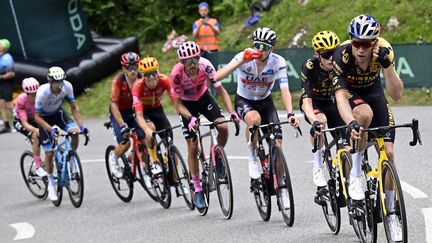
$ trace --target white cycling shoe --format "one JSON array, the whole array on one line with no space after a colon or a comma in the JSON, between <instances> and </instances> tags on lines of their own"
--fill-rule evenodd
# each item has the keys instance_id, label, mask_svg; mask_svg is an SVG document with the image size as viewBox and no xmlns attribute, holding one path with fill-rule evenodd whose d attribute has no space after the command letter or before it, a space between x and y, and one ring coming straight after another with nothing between
<instances>
[{"instance_id":1,"label":"white cycling shoe","mask_svg":"<svg viewBox=\"0 0 432 243\"><path fill-rule=\"evenodd\" d=\"M262 169L260 161L256 161L249 159L249 176L253 179L257 179L261 178L262 170Z\"/></svg>"},{"instance_id":2,"label":"white cycling shoe","mask_svg":"<svg viewBox=\"0 0 432 243\"><path fill-rule=\"evenodd\" d=\"M36 169L35 172L37 175L37 176L42 177L44 177L48 175L46 171L41 167L40 167Z\"/></svg>"},{"instance_id":3,"label":"white cycling shoe","mask_svg":"<svg viewBox=\"0 0 432 243\"><path fill-rule=\"evenodd\" d=\"M158 175L156 174L162 173L162 169L160 165L158 164L160 163L152 163L150 167L151 167L151 173L154 175Z\"/></svg>"},{"instance_id":4,"label":"white cycling shoe","mask_svg":"<svg viewBox=\"0 0 432 243\"><path fill-rule=\"evenodd\" d=\"M120 166L119 167L118 158L114 153L111 153L109 157L109 161L112 173L115 177L120 178L123 176L123 172Z\"/></svg>"},{"instance_id":5,"label":"white cycling shoe","mask_svg":"<svg viewBox=\"0 0 432 243\"><path fill-rule=\"evenodd\" d=\"M349 184L348 191L350 197L354 200L363 200L365 197L365 183L364 178L363 176L355 177L351 176L349 180Z\"/></svg>"},{"instance_id":6,"label":"white cycling shoe","mask_svg":"<svg viewBox=\"0 0 432 243\"><path fill-rule=\"evenodd\" d=\"M52 201L56 201L58 200L57 191L54 185L55 184L53 184L49 182L48 185L47 190L48 188L48 198Z\"/></svg>"},{"instance_id":7,"label":"white cycling shoe","mask_svg":"<svg viewBox=\"0 0 432 243\"><path fill-rule=\"evenodd\" d=\"M321 168L315 168L314 166L313 171L313 180L314 184L318 187L322 187L327 186L327 181L324 174L324 170Z\"/></svg>"}]
</instances>

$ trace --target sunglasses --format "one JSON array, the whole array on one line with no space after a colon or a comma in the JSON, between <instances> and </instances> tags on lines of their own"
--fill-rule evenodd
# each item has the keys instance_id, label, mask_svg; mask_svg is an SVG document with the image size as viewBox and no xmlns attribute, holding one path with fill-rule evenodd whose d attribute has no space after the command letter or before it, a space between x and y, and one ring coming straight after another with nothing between
<instances>
[{"instance_id":1,"label":"sunglasses","mask_svg":"<svg viewBox=\"0 0 432 243\"><path fill-rule=\"evenodd\" d=\"M330 59L332 56L334 52L334 50L331 51L321 52L319 54L322 58L326 59Z\"/></svg>"},{"instance_id":2,"label":"sunglasses","mask_svg":"<svg viewBox=\"0 0 432 243\"><path fill-rule=\"evenodd\" d=\"M186 65L198 64L197 63L199 62L200 58L201 57L192 57L194 58L185 59L184 58L181 62Z\"/></svg>"},{"instance_id":3,"label":"sunglasses","mask_svg":"<svg viewBox=\"0 0 432 243\"><path fill-rule=\"evenodd\" d=\"M52 87L57 88L62 88L64 83L62 82L64 81L52 81L51 84Z\"/></svg>"},{"instance_id":4,"label":"sunglasses","mask_svg":"<svg viewBox=\"0 0 432 243\"><path fill-rule=\"evenodd\" d=\"M136 65L129 65L125 66L126 70L131 71L137 71L138 70L138 66Z\"/></svg>"},{"instance_id":5,"label":"sunglasses","mask_svg":"<svg viewBox=\"0 0 432 243\"><path fill-rule=\"evenodd\" d=\"M255 42L253 46L254 46L254 48L265 51L269 51L272 47L271 45L260 42Z\"/></svg>"},{"instance_id":6,"label":"sunglasses","mask_svg":"<svg viewBox=\"0 0 432 243\"><path fill-rule=\"evenodd\" d=\"M360 48L361 47L365 49L371 48L375 43L375 41L355 41L351 40L351 44L356 48Z\"/></svg>"},{"instance_id":7,"label":"sunglasses","mask_svg":"<svg viewBox=\"0 0 432 243\"><path fill-rule=\"evenodd\" d=\"M158 73L158 71L156 70L154 71L148 72L143 74L144 77L149 78L152 76L155 77L157 77Z\"/></svg>"}]
</instances>

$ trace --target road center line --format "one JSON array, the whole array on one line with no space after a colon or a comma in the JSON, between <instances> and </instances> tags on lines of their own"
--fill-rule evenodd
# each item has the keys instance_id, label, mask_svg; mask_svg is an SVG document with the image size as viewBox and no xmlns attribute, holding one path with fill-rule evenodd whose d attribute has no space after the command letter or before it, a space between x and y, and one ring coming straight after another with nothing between
<instances>
[{"instance_id":1,"label":"road center line","mask_svg":"<svg viewBox=\"0 0 432 243\"><path fill-rule=\"evenodd\" d=\"M432 208L422 208L422 211L424 215L425 221L426 241L426 243L432 243Z\"/></svg>"},{"instance_id":2,"label":"road center line","mask_svg":"<svg viewBox=\"0 0 432 243\"><path fill-rule=\"evenodd\" d=\"M415 199L424 198L428 198L428 196L423 192L417 188L413 186L412 186L406 182L405 181L401 181L401 185L402 189L412 197Z\"/></svg>"},{"instance_id":3,"label":"road center line","mask_svg":"<svg viewBox=\"0 0 432 243\"><path fill-rule=\"evenodd\" d=\"M27 222L19 222L21 223L10 224L11 227L15 229L17 233L14 239L12 240L20 240L32 238L35 234L35 230L33 226Z\"/></svg>"}]
</instances>

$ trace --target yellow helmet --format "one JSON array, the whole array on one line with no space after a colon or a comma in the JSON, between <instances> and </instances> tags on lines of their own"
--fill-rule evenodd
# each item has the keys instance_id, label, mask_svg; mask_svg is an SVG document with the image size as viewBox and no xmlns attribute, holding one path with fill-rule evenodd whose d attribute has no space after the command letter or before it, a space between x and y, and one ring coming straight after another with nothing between
<instances>
[{"instance_id":1,"label":"yellow helmet","mask_svg":"<svg viewBox=\"0 0 432 243\"><path fill-rule=\"evenodd\" d=\"M139 62L138 66L140 71L143 73L151 72L157 70L159 67L158 61L153 57L146 57L139 61Z\"/></svg>"},{"instance_id":2,"label":"yellow helmet","mask_svg":"<svg viewBox=\"0 0 432 243\"><path fill-rule=\"evenodd\" d=\"M316 34L315 35L312 40L312 47L314 51L327 51L332 50L338 47L341 43L338 37L335 33L331 31L325 30L326 31L321 31Z\"/></svg>"}]
</instances>

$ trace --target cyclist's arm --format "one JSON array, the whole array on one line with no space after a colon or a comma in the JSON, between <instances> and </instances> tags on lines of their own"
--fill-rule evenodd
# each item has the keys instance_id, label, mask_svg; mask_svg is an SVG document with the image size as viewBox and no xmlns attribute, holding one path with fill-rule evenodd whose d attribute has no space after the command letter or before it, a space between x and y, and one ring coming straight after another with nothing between
<instances>
[{"instance_id":1,"label":"cyclist's arm","mask_svg":"<svg viewBox=\"0 0 432 243\"><path fill-rule=\"evenodd\" d=\"M41 127L49 132L51 132L52 128L48 123L44 120L39 112L36 112L35 115L35 119L39 126L41 126Z\"/></svg>"},{"instance_id":2,"label":"cyclist's arm","mask_svg":"<svg viewBox=\"0 0 432 243\"><path fill-rule=\"evenodd\" d=\"M317 119L313 109L313 103L311 98L303 98L302 103L302 107L301 107L306 116L311 123L315 122Z\"/></svg>"},{"instance_id":3,"label":"cyclist's arm","mask_svg":"<svg viewBox=\"0 0 432 243\"><path fill-rule=\"evenodd\" d=\"M292 99L291 94L289 90L288 86L282 86L284 87L280 87L282 99L282 101L286 110L287 114L293 112Z\"/></svg>"},{"instance_id":4,"label":"cyclist's arm","mask_svg":"<svg viewBox=\"0 0 432 243\"><path fill-rule=\"evenodd\" d=\"M386 88L389 94L394 101L398 101L402 96L403 90L404 90L404 86L402 81L396 72L394 65L390 65L389 67L385 69L383 67L383 73L386 85Z\"/></svg>"},{"instance_id":5,"label":"cyclist's arm","mask_svg":"<svg viewBox=\"0 0 432 243\"><path fill-rule=\"evenodd\" d=\"M126 124L122 118L121 114L118 107L118 104L114 102L112 102L111 105L111 112L114 118L119 125L121 127L125 125Z\"/></svg>"},{"instance_id":6,"label":"cyclist's arm","mask_svg":"<svg viewBox=\"0 0 432 243\"><path fill-rule=\"evenodd\" d=\"M192 115L189 111L184 105L182 102L182 100L176 97L174 97L173 100L174 105L178 113L183 117L187 119L189 119L193 116Z\"/></svg>"},{"instance_id":7,"label":"cyclist's arm","mask_svg":"<svg viewBox=\"0 0 432 243\"><path fill-rule=\"evenodd\" d=\"M311 88L311 84L312 80L310 79L312 75L311 72L312 67L313 63L309 58L302 66L301 76L302 82L302 91L301 96L302 102L302 106L301 108L308 119L311 123L315 122L317 119L314 112L313 107L312 95Z\"/></svg>"},{"instance_id":8,"label":"cyclist's arm","mask_svg":"<svg viewBox=\"0 0 432 243\"><path fill-rule=\"evenodd\" d=\"M13 71L7 71L9 72L4 73L6 74L0 75L0 80L5 79L11 79L15 77L15 72Z\"/></svg>"},{"instance_id":9,"label":"cyclist's arm","mask_svg":"<svg viewBox=\"0 0 432 243\"><path fill-rule=\"evenodd\" d=\"M72 114L76 122L79 126L82 126L83 124L80 112L80 110L77 104L75 103L77 102L70 102L70 106Z\"/></svg>"},{"instance_id":10,"label":"cyclist's arm","mask_svg":"<svg viewBox=\"0 0 432 243\"><path fill-rule=\"evenodd\" d=\"M118 81L115 77L114 79L111 87L111 113L113 116L115 120L119 125L121 127L125 125L126 124L122 118L117 101L119 100L120 93L121 87L122 86L118 85Z\"/></svg>"},{"instance_id":11,"label":"cyclist's arm","mask_svg":"<svg viewBox=\"0 0 432 243\"><path fill-rule=\"evenodd\" d=\"M349 103L349 93L346 91L339 91L335 93L336 103L337 101L337 106L339 113L346 124L348 124L352 121L355 120L353 115L351 107Z\"/></svg>"},{"instance_id":12,"label":"cyclist's arm","mask_svg":"<svg viewBox=\"0 0 432 243\"><path fill-rule=\"evenodd\" d=\"M228 64L220 69L215 73L214 80L216 81L220 81L225 78L233 72L241 65L244 63L245 63L243 56L243 52L238 54L228 63Z\"/></svg>"},{"instance_id":13,"label":"cyclist's arm","mask_svg":"<svg viewBox=\"0 0 432 243\"><path fill-rule=\"evenodd\" d=\"M225 106L229 113L233 112L234 111L231 100L230 99L229 95L225 88L221 85L217 86L219 87L215 87L223 102Z\"/></svg>"},{"instance_id":14,"label":"cyclist's arm","mask_svg":"<svg viewBox=\"0 0 432 243\"><path fill-rule=\"evenodd\" d=\"M144 118L143 111L136 111L136 121L139 127L147 134L152 134L153 132L147 124Z\"/></svg>"},{"instance_id":15,"label":"cyclist's arm","mask_svg":"<svg viewBox=\"0 0 432 243\"><path fill-rule=\"evenodd\" d=\"M37 128L33 126L26 120L20 120L21 123L25 129L32 132L32 133L36 133L38 132L38 128Z\"/></svg>"}]
</instances>

